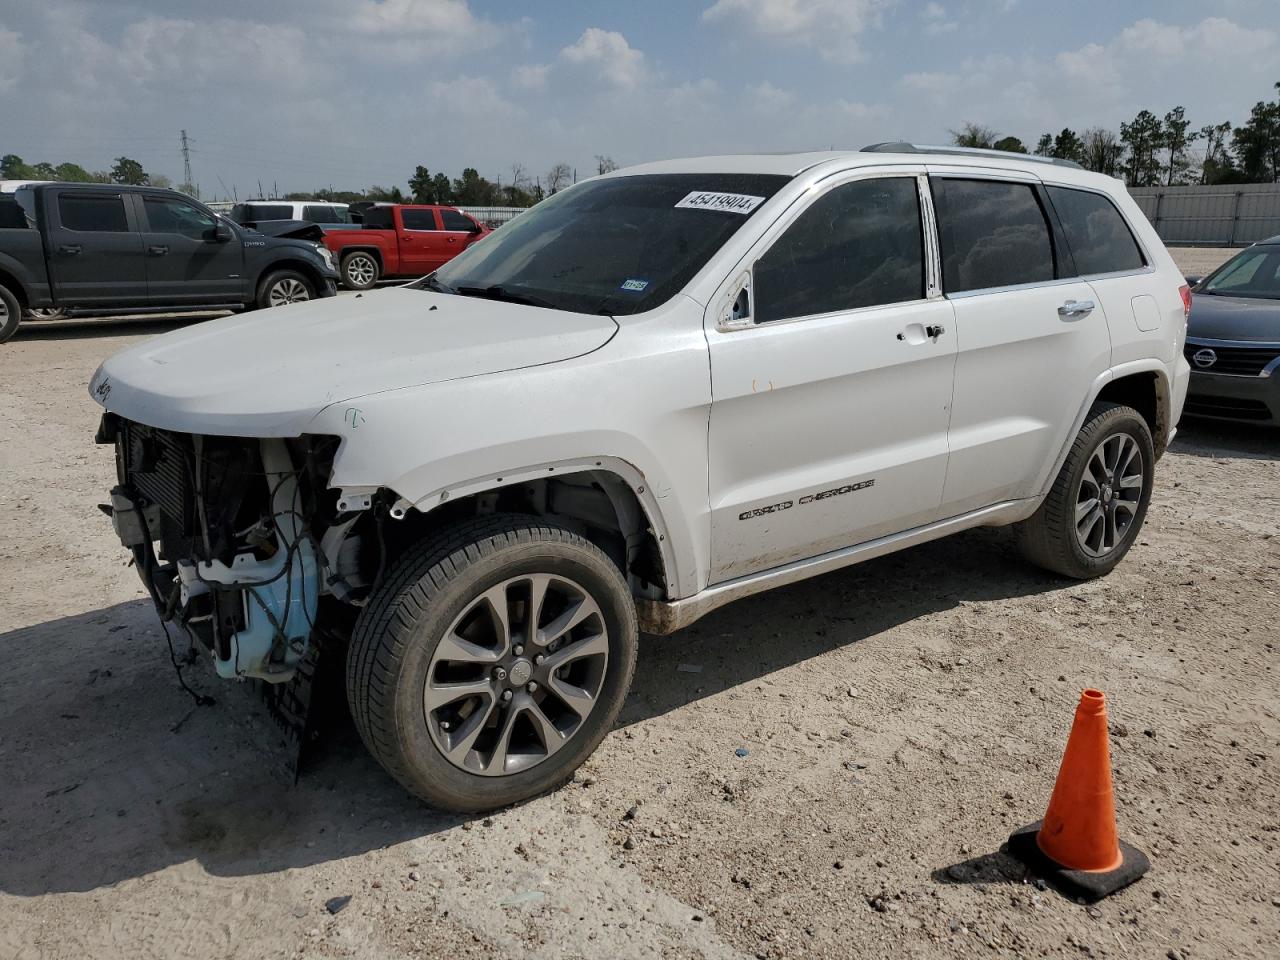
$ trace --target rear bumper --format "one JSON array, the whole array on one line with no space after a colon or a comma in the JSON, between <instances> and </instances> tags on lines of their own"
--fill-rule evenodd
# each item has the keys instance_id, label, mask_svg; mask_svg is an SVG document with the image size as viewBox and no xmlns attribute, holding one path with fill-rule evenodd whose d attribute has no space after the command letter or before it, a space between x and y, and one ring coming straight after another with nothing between
<instances>
[{"instance_id":1,"label":"rear bumper","mask_svg":"<svg viewBox=\"0 0 1280 960\"><path fill-rule=\"evenodd\" d=\"M1188 416L1253 423L1270 426L1280 426L1280 378L1274 375L1254 376L1215 375L1192 369L1183 413Z\"/></svg>"}]
</instances>

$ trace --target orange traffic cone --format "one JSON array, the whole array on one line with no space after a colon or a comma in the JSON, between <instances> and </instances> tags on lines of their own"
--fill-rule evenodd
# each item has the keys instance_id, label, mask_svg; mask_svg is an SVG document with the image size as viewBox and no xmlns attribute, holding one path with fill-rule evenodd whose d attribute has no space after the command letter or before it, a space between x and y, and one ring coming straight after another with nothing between
<instances>
[{"instance_id":1,"label":"orange traffic cone","mask_svg":"<svg viewBox=\"0 0 1280 960\"><path fill-rule=\"evenodd\" d=\"M1144 853L1118 839L1112 784L1105 699L1101 690L1083 690L1054 789L1044 819L1015 832L1009 839L1009 852L1067 894L1091 903L1137 880L1151 867Z\"/></svg>"}]
</instances>

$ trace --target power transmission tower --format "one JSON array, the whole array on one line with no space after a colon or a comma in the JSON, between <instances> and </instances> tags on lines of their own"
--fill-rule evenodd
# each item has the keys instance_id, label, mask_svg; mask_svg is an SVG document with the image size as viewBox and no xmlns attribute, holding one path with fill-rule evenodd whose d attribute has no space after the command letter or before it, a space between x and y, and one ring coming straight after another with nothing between
<instances>
[{"instance_id":1,"label":"power transmission tower","mask_svg":"<svg viewBox=\"0 0 1280 960\"><path fill-rule=\"evenodd\" d=\"M181 149L184 161L184 182L189 188L193 185L190 162L190 142L186 130L182 129L180 133Z\"/></svg>"}]
</instances>

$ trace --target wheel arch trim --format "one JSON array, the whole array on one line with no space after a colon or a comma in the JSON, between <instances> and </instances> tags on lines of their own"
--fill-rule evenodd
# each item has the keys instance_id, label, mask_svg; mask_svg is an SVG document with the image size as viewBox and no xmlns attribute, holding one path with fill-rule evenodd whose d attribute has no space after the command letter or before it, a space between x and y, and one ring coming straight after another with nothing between
<instances>
[{"instance_id":1,"label":"wheel arch trim","mask_svg":"<svg viewBox=\"0 0 1280 960\"><path fill-rule=\"evenodd\" d=\"M1156 358L1143 358L1109 368L1096 377L1077 413L1050 470L1042 477L1037 496L1041 498L1046 497L1092 407L1104 389L1111 383L1131 376L1149 374L1155 378L1157 417L1163 411L1165 419L1163 437L1153 435L1157 460L1172 439L1174 425L1168 421L1172 412L1170 377L1166 366Z\"/></svg>"},{"instance_id":2,"label":"wheel arch trim","mask_svg":"<svg viewBox=\"0 0 1280 960\"><path fill-rule=\"evenodd\" d=\"M665 587L669 596L682 596L695 591L696 568L691 544L673 538L663 510L660 497L656 494L643 471L628 461L615 456L602 455L544 462L491 473L438 487L413 501L402 496L392 508L392 517L411 508L424 515L458 498L510 487L534 480L545 480L567 475L596 472L612 474L627 486L635 497L646 520L655 534L663 568Z\"/></svg>"}]
</instances>

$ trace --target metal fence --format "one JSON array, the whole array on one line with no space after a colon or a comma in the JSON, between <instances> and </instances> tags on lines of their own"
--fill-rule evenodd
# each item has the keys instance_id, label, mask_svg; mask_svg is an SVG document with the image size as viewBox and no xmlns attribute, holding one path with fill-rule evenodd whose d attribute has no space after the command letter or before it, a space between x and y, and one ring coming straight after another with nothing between
<instances>
[{"instance_id":1,"label":"metal fence","mask_svg":"<svg viewBox=\"0 0 1280 960\"><path fill-rule=\"evenodd\" d=\"M1242 246L1280 234L1280 183L1130 188L1130 192L1167 245Z\"/></svg>"},{"instance_id":2,"label":"metal fence","mask_svg":"<svg viewBox=\"0 0 1280 960\"><path fill-rule=\"evenodd\" d=\"M508 222L523 212L528 208L516 207L484 207L460 206L459 208L473 217L492 227L499 226Z\"/></svg>"}]
</instances>

